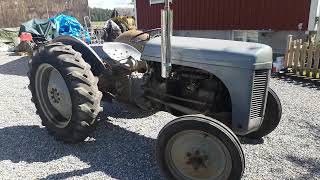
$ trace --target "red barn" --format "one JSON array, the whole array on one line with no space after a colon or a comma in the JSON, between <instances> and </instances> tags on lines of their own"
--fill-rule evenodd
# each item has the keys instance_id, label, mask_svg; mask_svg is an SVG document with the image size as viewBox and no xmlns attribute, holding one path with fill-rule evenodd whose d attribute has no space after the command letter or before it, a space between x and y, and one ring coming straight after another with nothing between
<instances>
[{"instance_id":1,"label":"red barn","mask_svg":"<svg viewBox=\"0 0 320 180\"><path fill-rule=\"evenodd\" d=\"M174 34L181 36L191 36L211 38L228 39L238 40L259 42L271 45L275 52L281 53L285 48L287 35L292 34L301 37L306 36L306 32L315 30L317 12L318 10L318 0L196 0L173 0L172 8L174 12ZM163 0L136 0L136 12L138 29L150 29L160 27L161 22L160 14L163 7Z\"/></svg>"}]
</instances>

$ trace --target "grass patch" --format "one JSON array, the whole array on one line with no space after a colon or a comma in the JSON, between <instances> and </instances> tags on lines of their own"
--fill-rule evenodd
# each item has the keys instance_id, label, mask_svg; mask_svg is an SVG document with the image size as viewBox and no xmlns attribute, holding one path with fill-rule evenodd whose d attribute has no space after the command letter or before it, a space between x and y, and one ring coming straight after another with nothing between
<instances>
[{"instance_id":1,"label":"grass patch","mask_svg":"<svg viewBox=\"0 0 320 180\"><path fill-rule=\"evenodd\" d=\"M103 28L105 23L105 21L96 21L92 22L92 27L95 29L99 28Z\"/></svg>"}]
</instances>

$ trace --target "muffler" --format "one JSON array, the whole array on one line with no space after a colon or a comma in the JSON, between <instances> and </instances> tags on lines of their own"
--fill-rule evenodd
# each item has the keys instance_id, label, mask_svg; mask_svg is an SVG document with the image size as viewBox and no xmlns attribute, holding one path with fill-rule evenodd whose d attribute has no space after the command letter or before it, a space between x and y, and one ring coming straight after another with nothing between
<instances>
[{"instance_id":1,"label":"muffler","mask_svg":"<svg viewBox=\"0 0 320 180\"><path fill-rule=\"evenodd\" d=\"M170 1L172 0L165 0L165 6L161 13L161 28L162 36L161 52L162 57L161 76L164 78L168 78L170 74L172 67L171 61L172 61L171 53L172 51L171 40L173 28L173 12L170 7Z\"/></svg>"}]
</instances>

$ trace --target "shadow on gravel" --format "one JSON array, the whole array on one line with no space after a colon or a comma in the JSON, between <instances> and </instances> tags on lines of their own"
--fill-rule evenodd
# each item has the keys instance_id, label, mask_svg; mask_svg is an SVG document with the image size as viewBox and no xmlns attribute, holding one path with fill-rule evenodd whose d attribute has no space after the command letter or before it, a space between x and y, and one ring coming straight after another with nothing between
<instances>
[{"instance_id":1,"label":"shadow on gravel","mask_svg":"<svg viewBox=\"0 0 320 180\"><path fill-rule=\"evenodd\" d=\"M264 143L264 139L260 138L261 139L247 138L249 137L238 136L239 140L240 140L241 144L258 145L262 144Z\"/></svg>"},{"instance_id":2,"label":"shadow on gravel","mask_svg":"<svg viewBox=\"0 0 320 180\"><path fill-rule=\"evenodd\" d=\"M101 116L104 117L109 117L123 119L121 118L128 119L137 119L137 122L139 118L145 118L153 115L156 113L155 111L149 112L144 111L133 105L128 105L119 103L111 104L113 103L104 102L103 108L104 110ZM242 144L259 145L264 143L264 139L262 138L258 139L250 138L242 136L238 136L239 139L241 143Z\"/></svg>"},{"instance_id":3,"label":"shadow on gravel","mask_svg":"<svg viewBox=\"0 0 320 180\"><path fill-rule=\"evenodd\" d=\"M155 140L124 129L120 127L104 121L100 125L96 133L96 141L83 143L78 145L68 145L57 142L47 134L46 130L37 126L17 126L0 129L0 161L9 160L16 163L21 161L30 163L39 162L48 162L59 159L66 156L74 156L78 158L82 161L89 164L90 168L55 174L49 176L44 179L62 179L77 176L85 175L94 172L103 172L116 179L162 179L154 157L154 150Z\"/></svg>"},{"instance_id":4,"label":"shadow on gravel","mask_svg":"<svg viewBox=\"0 0 320 180\"><path fill-rule=\"evenodd\" d=\"M277 79L288 83L291 84L303 87L306 87L312 89L320 90L320 80L316 81L313 81L309 79L305 78L294 77L284 76L280 76L282 77L277 77L273 79Z\"/></svg>"},{"instance_id":5,"label":"shadow on gravel","mask_svg":"<svg viewBox=\"0 0 320 180\"><path fill-rule=\"evenodd\" d=\"M0 67L0 74L12 75L23 76L27 76L28 68L28 59L29 61L30 57L17 57L18 59L11 61L5 64L1 64ZM4 58L8 58L12 59L12 57L8 57L10 56Z\"/></svg>"},{"instance_id":6,"label":"shadow on gravel","mask_svg":"<svg viewBox=\"0 0 320 180\"><path fill-rule=\"evenodd\" d=\"M103 109L104 109L101 115L103 117L121 118L128 119L136 119L149 117L155 114L157 112L155 111L149 111L151 112L145 111L132 104L128 104L116 102L112 103L107 102L103 102Z\"/></svg>"},{"instance_id":7,"label":"shadow on gravel","mask_svg":"<svg viewBox=\"0 0 320 180\"><path fill-rule=\"evenodd\" d=\"M314 124L316 125L309 123L311 122L305 122L306 125L308 130L309 130L314 137L315 140L319 140L320 138L320 125L318 124Z\"/></svg>"},{"instance_id":8,"label":"shadow on gravel","mask_svg":"<svg viewBox=\"0 0 320 180\"><path fill-rule=\"evenodd\" d=\"M302 180L311 179L315 179L318 177L320 177L320 172L319 159L306 158L291 156L287 156L286 159L293 163L306 169L307 169L308 173L306 174L304 174L297 178L297 179Z\"/></svg>"}]
</instances>

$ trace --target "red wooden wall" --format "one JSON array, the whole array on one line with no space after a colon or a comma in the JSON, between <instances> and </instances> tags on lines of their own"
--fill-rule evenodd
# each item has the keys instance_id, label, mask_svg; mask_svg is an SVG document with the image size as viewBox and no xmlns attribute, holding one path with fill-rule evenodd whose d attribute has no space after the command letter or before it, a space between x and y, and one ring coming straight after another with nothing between
<instances>
[{"instance_id":1,"label":"red wooden wall","mask_svg":"<svg viewBox=\"0 0 320 180\"><path fill-rule=\"evenodd\" d=\"M307 30L308 26L309 13L311 0L174 0L172 7L174 11L174 29L177 30L270 30L298 30L298 24L303 22L303 30ZM160 16L163 5L159 4L151 5L149 0L136 0L137 6L138 29L150 29L160 27L161 21Z\"/></svg>"}]
</instances>

